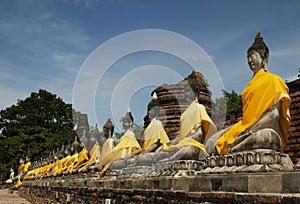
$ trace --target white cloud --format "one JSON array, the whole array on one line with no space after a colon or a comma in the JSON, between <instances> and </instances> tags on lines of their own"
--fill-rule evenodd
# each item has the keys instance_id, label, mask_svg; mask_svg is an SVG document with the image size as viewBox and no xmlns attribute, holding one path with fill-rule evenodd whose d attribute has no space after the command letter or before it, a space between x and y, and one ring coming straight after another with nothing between
<instances>
[{"instance_id":1,"label":"white cloud","mask_svg":"<svg viewBox=\"0 0 300 204\"><path fill-rule=\"evenodd\" d=\"M72 3L76 5L77 6L84 6L89 8L93 7L96 4L100 2L108 2L111 0L61 0L64 2L68 3Z\"/></svg>"}]
</instances>

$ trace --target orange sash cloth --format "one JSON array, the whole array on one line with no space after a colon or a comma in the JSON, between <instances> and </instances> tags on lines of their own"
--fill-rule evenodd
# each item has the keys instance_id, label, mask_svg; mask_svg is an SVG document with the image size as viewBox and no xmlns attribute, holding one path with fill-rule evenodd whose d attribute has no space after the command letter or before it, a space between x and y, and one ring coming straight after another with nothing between
<instances>
[{"instance_id":1,"label":"orange sash cloth","mask_svg":"<svg viewBox=\"0 0 300 204\"><path fill-rule=\"evenodd\" d=\"M249 83L245 88L242 94L243 112L243 119L230 128L227 132L218 139L216 143L216 147L220 155L221 154L227 154L226 144L232 144L241 133L258 121L264 112L277 103L281 100L281 109L279 125L280 125L280 135L282 143L282 153L284 149L288 138L288 131L290 124L290 120L289 107L290 103L289 90L287 86L282 79L278 76L274 74L261 70L255 74L255 75Z\"/></svg>"},{"instance_id":2,"label":"orange sash cloth","mask_svg":"<svg viewBox=\"0 0 300 204\"><path fill-rule=\"evenodd\" d=\"M143 151L146 151L150 146L154 144L159 140L161 141L159 142L165 146L169 141L170 141L164 129L161 121L156 119L153 119L145 130L144 133L144 138Z\"/></svg>"},{"instance_id":3,"label":"orange sash cloth","mask_svg":"<svg viewBox=\"0 0 300 204\"><path fill-rule=\"evenodd\" d=\"M25 166L23 163L18 167L18 174L22 173L20 172L24 170Z\"/></svg>"},{"instance_id":4,"label":"orange sash cloth","mask_svg":"<svg viewBox=\"0 0 300 204\"><path fill-rule=\"evenodd\" d=\"M180 120L181 128L180 126L179 144L164 147L164 150L168 151L186 146L193 146L197 147L202 150L205 156L209 156L208 155L203 144L193 139L188 137L189 136L194 133L197 128L201 126L203 127L203 132L205 139L206 140L217 131L216 127L209 116L208 115L204 106L194 101L193 101L184 112L181 117Z\"/></svg>"}]
</instances>

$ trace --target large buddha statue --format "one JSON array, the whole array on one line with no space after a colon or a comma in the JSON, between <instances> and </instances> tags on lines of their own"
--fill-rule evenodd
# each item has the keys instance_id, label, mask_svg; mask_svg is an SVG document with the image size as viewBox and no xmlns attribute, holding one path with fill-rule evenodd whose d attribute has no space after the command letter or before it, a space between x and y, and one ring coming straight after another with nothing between
<instances>
[{"instance_id":1,"label":"large buddha statue","mask_svg":"<svg viewBox=\"0 0 300 204\"><path fill-rule=\"evenodd\" d=\"M253 72L253 76L251 80L242 92L242 112L243 117L241 121L230 127L219 132L214 135L207 141L206 146L208 153L214 153L224 154L241 151L257 149L269 149L283 152L288 138L288 131L290 123L289 107L290 103L289 91L284 81L278 76L269 72L267 68L269 53L268 47L265 44L260 32L258 32L252 45L247 51L248 65Z\"/></svg>"}]
</instances>

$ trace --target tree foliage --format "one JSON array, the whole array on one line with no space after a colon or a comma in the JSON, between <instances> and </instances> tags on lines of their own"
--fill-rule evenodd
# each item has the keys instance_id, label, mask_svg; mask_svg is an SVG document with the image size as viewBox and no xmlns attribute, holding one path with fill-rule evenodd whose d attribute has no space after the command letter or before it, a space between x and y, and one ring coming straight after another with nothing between
<instances>
[{"instance_id":1,"label":"tree foliage","mask_svg":"<svg viewBox=\"0 0 300 204\"><path fill-rule=\"evenodd\" d=\"M231 116L233 116L236 118L238 118L242 116L242 102L241 95L238 95L235 91L234 93L233 89L231 93L224 90L223 91L223 97L217 98L215 100L212 105L213 105L213 109L215 114L214 117L214 121L218 129L222 129L224 127L225 123L224 119L228 121Z\"/></svg>"},{"instance_id":2,"label":"tree foliage","mask_svg":"<svg viewBox=\"0 0 300 204\"><path fill-rule=\"evenodd\" d=\"M60 148L62 144L66 144L72 140L73 140L76 133L73 129L74 126L72 118L72 104L66 104L62 99L51 93L40 89L38 93L33 92L30 96L23 100L18 100L17 104L0 111L0 130L2 135L0 138L0 143L2 150L0 153L0 164L1 178L6 180L10 168L16 169L20 158L25 159L25 155L29 155L31 158L31 162L38 160L43 157L49 155L54 150Z\"/></svg>"},{"instance_id":3,"label":"tree foliage","mask_svg":"<svg viewBox=\"0 0 300 204\"><path fill-rule=\"evenodd\" d=\"M233 113L240 109L242 105L242 100L241 95L238 95L233 89L231 93L226 91L227 90L222 90L223 92L223 97L217 98L216 98L214 103L213 104L214 109L216 112L218 114Z\"/></svg>"},{"instance_id":4,"label":"tree foliage","mask_svg":"<svg viewBox=\"0 0 300 204\"><path fill-rule=\"evenodd\" d=\"M132 131L133 131L137 140L143 140L144 127L135 123L134 123L132 127ZM115 132L114 138L117 144L119 142L124 133L123 131L123 133ZM120 122L122 120L121 118Z\"/></svg>"}]
</instances>

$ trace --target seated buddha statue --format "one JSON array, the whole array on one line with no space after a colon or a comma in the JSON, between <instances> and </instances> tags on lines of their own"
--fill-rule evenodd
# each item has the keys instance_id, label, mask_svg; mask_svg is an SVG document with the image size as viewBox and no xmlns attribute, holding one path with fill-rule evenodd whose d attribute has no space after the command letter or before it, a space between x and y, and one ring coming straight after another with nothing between
<instances>
[{"instance_id":1,"label":"seated buddha statue","mask_svg":"<svg viewBox=\"0 0 300 204\"><path fill-rule=\"evenodd\" d=\"M75 139L73 143L72 144L72 151L73 153L71 158L69 162L69 166L67 168L64 173L72 173L74 170L76 173L77 167L78 169L79 165L89 160L88 153L88 151L83 147L85 146L78 141L78 137L79 136L75 135Z\"/></svg>"},{"instance_id":2,"label":"seated buddha statue","mask_svg":"<svg viewBox=\"0 0 300 204\"><path fill-rule=\"evenodd\" d=\"M206 146L208 153L213 153L224 154L241 151L257 149L269 149L283 152L287 141L290 122L289 107L290 103L289 90L284 81L278 76L269 72L267 69L269 54L269 50L264 42L260 32L257 32L253 45L247 50L248 65L253 72L253 76L251 80L242 92L242 111L243 119L232 126L219 132L214 135L207 141Z\"/></svg>"},{"instance_id":3,"label":"seated buddha statue","mask_svg":"<svg viewBox=\"0 0 300 204\"><path fill-rule=\"evenodd\" d=\"M115 143L113 138L112 137L112 136L114 132L114 127L113 123L112 123L110 118L109 118L103 127L104 136L106 139L101 150L101 157L104 157L112 151L115 146Z\"/></svg>"},{"instance_id":4,"label":"seated buddha statue","mask_svg":"<svg viewBox=\"0 0 300 204\"><path fill-rule=\"evenodd\" d=\"M185 97L189 105L186 109L182 114L180 118L180 132L178 137L171 141L168 145L160 147L156 151L156 161L165 162L165 161L186 160L197 160L208 155L203 144L208 138L216 132L216 127L207 113L204 106L198 102L198 97L200 90L200 86L196 79L193 77L185 87Z\"/></svg>"},{"instance_id":5,"label":"seated buddha statue","mask_svg":"<svg viewBox=\"0 0 300 204\"><path fill-rule=\"evenodd\" d=\"M118 161L122 160L130 155L134 154L141 151L141 149L140 145L137 140L133 131L132 132L132 128L134 120L130 110L130 108L122 120L123 124L123 129L124 127L125 132L121 138L119 144L118 144L112 149L110 153L109 153L105 156L101 157L100 164L101 165L105 165L105 166L100 174L101 178L102 177L108 168L115 162L117 163Z\"/></svg>"},{"instance_id":6,"label":"seated buddha statue","mask_svg":"<svg viewBox=\"0 0 300 204\"><path fill-rule=\"evenodd\" d=\"M100 150L101 148L98 142L96 141L95 145L92 148L89 154L89 158L87 162L81 167L78 170L79 174L81 172L85 172L89 170L89 169L93 169L93 166L97 164L99 164L100 160Z\"/></svg>"},{"instance_id":7,"label":"seated buddha statue","mask_svg":"<svg viewBox=\"0 0 300 204\"><path fill-rule=\"evenodd\" d=\"M139 165L148 165L152 164L154 160L155 152L160 146L164 146L166 148L170 141L161 121L160 121L158 117L160 113L160 105L158 101L157 94L154 92L151 100L148 106L148 115L150 120L151 120L144 132L144 141L142 149L142 152L132 161L127 162L132 166Z\"/></svg>"}]
</instances>

